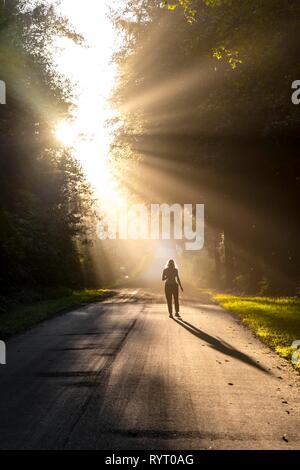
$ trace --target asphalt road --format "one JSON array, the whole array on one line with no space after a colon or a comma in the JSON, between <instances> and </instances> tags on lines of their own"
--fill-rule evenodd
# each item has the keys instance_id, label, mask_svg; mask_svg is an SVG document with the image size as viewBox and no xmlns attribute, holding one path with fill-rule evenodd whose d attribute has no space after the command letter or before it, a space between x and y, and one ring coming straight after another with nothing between
<instances>
[{"instance_id":1,"label":"asphalt road","mask_svg":"<svg viewBox=\"0 0 300 470\"><path fill-rule=\"evenodd\" d=\"M42 324L30 331L8 341L7 366L0 366L0 449L165 449L300 449L300 387L299 376L291 367L258 341L251 333L229 314L214 304L186 300L183 304L181 321L169 320L162 296L140 290L122 290L115 298L84 307Z\"/></svg>"}]
</instances>

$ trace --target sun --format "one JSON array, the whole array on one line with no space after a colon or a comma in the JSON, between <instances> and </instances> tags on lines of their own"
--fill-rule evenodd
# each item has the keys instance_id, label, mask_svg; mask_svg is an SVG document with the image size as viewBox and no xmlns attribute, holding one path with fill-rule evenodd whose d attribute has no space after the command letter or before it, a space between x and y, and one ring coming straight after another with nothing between
<instances>
[{"instance_id":1,"label":"sun","mask_svg":"<svg viewBox=\"0 0 300 470\"><path fill-rule=\"evenodd\" d=\"M105 143L106 133L101 131L101 125L97 132L93 127L93 123L94 119L88 114L85 118L82 116L76 121L61 120L55 125L54 134L57 140L61 143L63 147L70 149L73 157L78 161L82 168L86 177L94 191L95 196L101 203L103 210L109 210L114 207L118 207L123 204L123 197L120 192L120 185L113 174L106 141Z\"/></svg>"},{"instance_id":2,"label":"sun","mask_svg":"<svg viewBox=\"0 0 300 470\"><path fill-rule=\"evenodd\" d=\"M59 142L68 147L72 147L75 145L76 141L76 130L75 130L73 125L67 121L63 120L61 121L60 121L56 124L54 132L55 136Z\"/></svg>"}]
</instances>

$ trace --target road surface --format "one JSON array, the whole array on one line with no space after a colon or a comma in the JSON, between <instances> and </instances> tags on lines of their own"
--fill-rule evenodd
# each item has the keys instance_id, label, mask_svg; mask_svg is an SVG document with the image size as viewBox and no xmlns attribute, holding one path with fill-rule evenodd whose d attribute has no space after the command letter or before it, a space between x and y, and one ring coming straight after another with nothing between
<instances>
[{"instance_id":1,"label":"road surface","mask_svg":"<svg viewBox=\"0 0 300 470\"><path fill-rule=\"evenodd\" d=\"M182 320L176 321L168 318L163 297L143 290L123 289L116 297L84 307L42 324L24 334L15 337L8 342L7 366L0 367L0 449L165 449L300 449L300 397L299 375L283 360L261 343L233 317L217 306L200 300L184 301L182 309Z\"/></svg>"}]
</instances>

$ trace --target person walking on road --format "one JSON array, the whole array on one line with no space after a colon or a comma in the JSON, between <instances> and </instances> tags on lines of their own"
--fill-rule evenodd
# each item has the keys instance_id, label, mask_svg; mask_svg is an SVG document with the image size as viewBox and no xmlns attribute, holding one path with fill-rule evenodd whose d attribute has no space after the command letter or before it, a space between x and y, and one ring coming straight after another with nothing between
<instances>
[{"instance_id":1,"label":"person walking on road","mask_svg":"<svg viewBox=\"0 0 300 470\"><path fill-rule=\"evenodd\" d=\"M176 317L180 317L179 312L180 308L179 307L179 286L183 293L183 289L179 275L178 270L176 267L174 260L169 260L166 267L163 272L162 276L162 280L165 281L165 292L168 308L169 313L169 317L172 318L173 316L173 298L175 307Z\"/></svg>"}]
</instances>

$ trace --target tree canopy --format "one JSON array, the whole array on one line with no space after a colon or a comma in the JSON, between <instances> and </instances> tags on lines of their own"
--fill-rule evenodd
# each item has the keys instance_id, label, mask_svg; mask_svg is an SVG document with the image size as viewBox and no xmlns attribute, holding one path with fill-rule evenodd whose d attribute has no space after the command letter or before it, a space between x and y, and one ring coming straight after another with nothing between
<instances>
[{"instance_id":1,"label":"tree canopy","mask_svg":"<svg viewBox=\"0 0 300 470\"><path fill-rule=\"evenodd\" d=\"M115 153L139 157L141 168L146 169L140 187L148 187L148 194L158 194L177 202L189 199L207 204L207 247L221 276L216 282L234 288L240 287L256 293L265 282L275 292L296 291L299 281L299 260L298 237L295 219L299 197L299 164L297 139L299 124L299 111L291 102L291 84L300 73L298 60L300 43L297 39L300 16L298 2L291 0L275 0L269 3L257 0L203 1L156 1L142 0L138 2L127 2L125 10L117 15L116 22L125 34L126 42L123 50L116 58L120 67L119 79L114 98L122 124L115 141ZM166 177L163 185L162 171Z\"/></svg>"},{"instance_id":2,"label":"tree canopy","mask_svg":"<svg viewBox=\"0 0 300 470\"><path fill-rule=\"evenodd\" d=\"M0 107L0 166L0 228L1 262L0 281L3 294L17 297L19 290L79 286L83 284L83 258L81 246L88 241L91 224L89 218L93 216L92 195L81 168L66 149L61 148L53 137L53 126L56 120L67 113L69 105L68 94L68 84L64 83L51 65L49 53L47 49L54 34L65 35L80 40L62 17L58 17L54 7L43 1L30 8L25 1L8 1L5 6L1 5L0 18L0 61L1 79L7 83L7 105Z\"/></svg>"}]
</instances>

